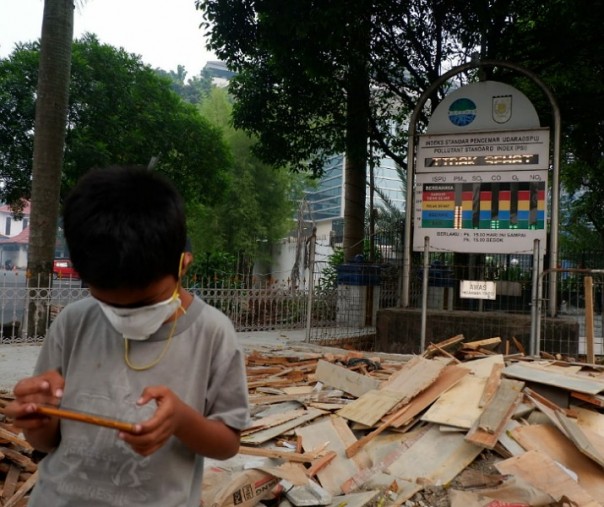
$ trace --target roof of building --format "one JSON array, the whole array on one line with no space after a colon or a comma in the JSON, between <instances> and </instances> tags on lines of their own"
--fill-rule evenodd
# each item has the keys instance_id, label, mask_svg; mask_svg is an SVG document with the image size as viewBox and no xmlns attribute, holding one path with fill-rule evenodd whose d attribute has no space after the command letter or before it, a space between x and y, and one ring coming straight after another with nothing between
<instances>
[{"instance_id":1,"label":"roof of building","mask_svg":"<svg viewBox=\"0 0 604 507\"><path fill-rule=\"evenodd\" d=\"M21 232L14 236L10 237L4 236L0 236L0 244L18 244L20 245L29 243L30 232L30 228L26 226Z\"/></svg>"}]
</instances>

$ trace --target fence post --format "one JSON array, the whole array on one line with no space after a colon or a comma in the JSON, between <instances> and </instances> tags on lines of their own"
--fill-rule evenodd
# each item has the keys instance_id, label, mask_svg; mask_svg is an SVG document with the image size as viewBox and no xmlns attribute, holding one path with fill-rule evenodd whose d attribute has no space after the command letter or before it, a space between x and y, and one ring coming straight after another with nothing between
<instances>
[{"instance_id":1,"label":"fence post","mask_svg":"<svg viewBox=\"0 0 604 507\"><path fill-rule=\"evenodd\" d=\"M530 354L532 356L536 356L540 354L540 337L541 333L540 326L541 311L542 275L540 267L541 265L540 260L541 256L540 251L540 243L538 239L534 239L533 256L533 271L532 292L531 325Z\"/></svg>"},{"instance_id":2,"label":"fence post","mask_svg":"<svg viewBox=\"0 0 604 507\"><path fill-rule=\"evenodd\" d=\"M593 308L593 276L585 276L584 279L585 314L586 347L586 363L595 364L594 343L594 323L593 319L594 315Z\"/></svg>"},{"instance_id":3,"label":"fence post","mask_svg":"<svg viewBox=\"0 0 604 507\"><path fill-rule=\"evenodd\" d=\"M308 296L307 311L306 334L306 343L310 342L312 319L312 310L314 290L314 272L315 254L316 232L316 226L313 226L312 234L309 240L309 275Z\"/></svg>"},{"instance_id":4,"label":"fence post","mask_svg":"<svg viewBox=\"0 0 604 507\"><path fill-rule=\"evenodd\" d=\"M421 320L421 330L420 355L425 350L426 338L426 329L427 307L429 284L428 285L429 278L430 258L429 245L430 243L428 235L424 239L424 254L423 277L422 303Z\"/></svg>"}]
</instances>

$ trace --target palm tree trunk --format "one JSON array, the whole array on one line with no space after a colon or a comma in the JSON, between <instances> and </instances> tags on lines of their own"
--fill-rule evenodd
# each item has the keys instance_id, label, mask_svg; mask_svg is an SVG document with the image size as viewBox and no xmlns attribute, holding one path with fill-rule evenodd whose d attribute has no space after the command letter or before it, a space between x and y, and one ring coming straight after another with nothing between
<instances>
[{"instance_id":1,"label":"palm tree trunk","mask_svg":"<svg viewBox=\"0 0 604 507\"><path fill-rule=\"evenodd\" d=\"M60 188L66 128L70 78L74 15L74 0L45 0L43 15L35 122L29 247L28 254L28 263L29 287L49 287L55 249L56 231L58 221ZM28 337L43 335L47 327L45 305L32 303L30 307L28 327Z\"/></svg>"}]
</instances>

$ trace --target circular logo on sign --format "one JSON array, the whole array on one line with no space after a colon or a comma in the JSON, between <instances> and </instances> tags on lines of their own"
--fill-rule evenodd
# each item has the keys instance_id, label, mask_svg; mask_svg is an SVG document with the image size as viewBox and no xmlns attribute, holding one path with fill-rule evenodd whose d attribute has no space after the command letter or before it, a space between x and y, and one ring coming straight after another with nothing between
<instances>
[{"instance_id":1,"label":"circular logo on sign","mask_svg":"<svg viewBox=\"0 0 604 507\"><path fill-rule=\"evenodd\" d=\"M466 126L473 122L476 116L476 104L471 100L467 98L461 98L454 101L450 106L448 112L449 119L454 125L462 127L462 126Z\"/></svg>"}]
</instances>

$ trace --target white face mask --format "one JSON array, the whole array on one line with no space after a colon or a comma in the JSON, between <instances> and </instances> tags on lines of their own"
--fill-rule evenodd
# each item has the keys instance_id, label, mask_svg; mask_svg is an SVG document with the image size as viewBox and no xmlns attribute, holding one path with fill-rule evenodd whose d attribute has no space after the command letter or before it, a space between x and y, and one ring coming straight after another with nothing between
<instances>
[{"instance_id":1,"label":"white face mask","mask_svg":"<svg viewBox=\"0 0 604 507\"><path fill-rule=\"evenodd\" d=\"M109 305L98 300L101 309L113 327L127 339L141 341L147 339L160 328L163 323L181 307L181 301L176 291L169 299L152 305L135 308L121 308Z\"/></svg>"}]
</instances>

